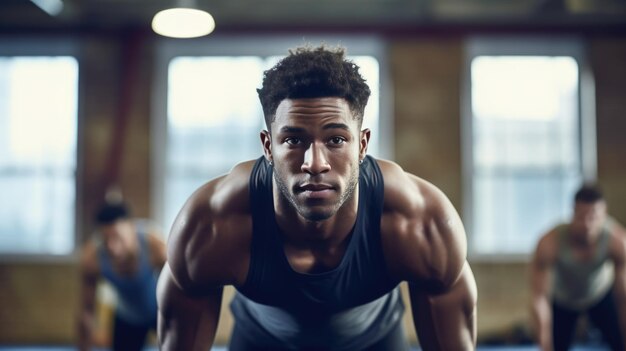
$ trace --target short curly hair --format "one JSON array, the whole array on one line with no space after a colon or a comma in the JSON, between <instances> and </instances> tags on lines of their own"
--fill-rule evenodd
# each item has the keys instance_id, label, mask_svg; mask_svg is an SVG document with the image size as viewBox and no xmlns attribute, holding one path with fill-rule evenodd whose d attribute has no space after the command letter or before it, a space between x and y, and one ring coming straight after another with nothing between
<instances>
[{"instance_id":1,"label":"short curly hair","mask_svg":"<svg viewBox=\"0 0 626 351\"><path fill-rule=\"evenodd\" d=\"M579 188L575 194L574 199L575 203L580 202L590 204L605 200L601 188L597 184L589 183L585 183Z\"/></svg>"},{"instance_id":2,"label":"short curly hair","mask_svg":"<svg viewBox=\"0 0 626 351\"><path fill-rule=\"evenodd\" d=\"M318 47L303 46L289 51L289 55L284 58L273 67L264 72L262 87L257 90L264 114L267 127L274 121L278 105L285 99L313 98L326 97L337 97L345 99L348 103L351 111L359 122L362 122L365 107L370 95L370 89L359 72L359 66L346 58L346 51L343 47L329 48L323 45Z\"/></svg>"},{"instance_id":3,"label":"short curly hair","mask_svg":"<svg viewBox=\"0 0 626 351\"><path fill-rule=\"evenodd\" d=\"M103 226L109 225L113 223L118 220L129 219L130 215L130 210L127 204L123 202L104 202L97 211L95 217L96 224Z\"/></svg>"}]
</instances>

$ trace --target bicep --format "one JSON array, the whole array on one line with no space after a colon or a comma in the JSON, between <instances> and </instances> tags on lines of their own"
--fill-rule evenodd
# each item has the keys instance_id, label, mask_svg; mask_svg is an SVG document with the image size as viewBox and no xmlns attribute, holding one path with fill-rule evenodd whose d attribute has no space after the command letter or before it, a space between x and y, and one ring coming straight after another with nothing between
<instances>
[{"instance_id":1,"label":"bicep","mask_svg":"<svg viewBox=\"0 0 626 351\"><path fill-rule=\"evenodd\" d=\"M530 265L530 273L532 293L536 296L544 296L549 294L550 286L550 275L551 269L554 259L554 247L551 236L542 238L537 247Z\"/></svg>"},{"instance_id":2,"label":"bicep","mask_svg":"<svg viewBox=\"0 0 626 351\"><path fill-rule=\"evenodd\" d=\"M444 208L426 223L424 230L424 245L418 248L415 255L423 257L423 267L419 267L413 272L417 274L422 273L422 277L416 276L417 281L424 281L429 283L433 290L441 289L445 290L455 282L462 275L466 265L466 241L464 228L454 209L448 208Z\"/></svg>"},{"instance_id":3,"label":"bicep","mask_svg":"<svg viewBox=\"0 0 626 351\"><path fill-rule=\"evenodd\" d=\"M426 193L430 203L425 212L424 232L427 239L427 251L430 252L429 269L433 274L429 279L440 280L444 288L455 282L466 266L467 244L465 230L457 211L447 197L438 189L434 187L428 187ZM420 255L424 255L424 250L420 250Z\"/></svg>"},{"instance_id":4,"label":"bicep","mask_svg":"<svg viewBox=\"0 0 626 351\"><path fill-rule=\"evenodd\" d=\"M91 248L87 248L88 252L83 252L83 256L81 259L80 276L81 286L81 290L80 294L82 303L82 308L86 310L93 310L95 307L96 292L99 276L99 270L95 253L91 253Z\"/></svg>"},{"instance_id":5,"label":"bicep","mask_svg":"<svg viewBox=\"0 0 626 351\"><path fill-rule=\"evenodd\" d=\"M622 233L618 233L614 238L613 250L613 254L614 272L615 278L614 282L616 293L622 298L626 298L626 236Z\"/></svg>"},{"instance_id":6,"label":"bicep","mask_svg":"<svg viewBox=\"0 0 626 351\"><path fill-rule=\"evenodd\" d=\"M615 293L618 297L618 300L623 301L626 299L626 269L623 264L622 267L618 268L616 266L615 273L615 279L614 281Z\"/></svg>"},{"instance_id":7,"label":"bicep","mask_svg":"<svg viewBox=\"0 0 626 351\"><path fill-rule=\"evenodd\" d=\"M535 264L531 264L531 286L533 295L547 295L550 289L549 284L550 279L549 278L550 274L548 269L544 266L539 266Z\"/></svg>"},{"instance_id":8,"label":"bicep","mask_svg":"<svg viewBox=\"0 0 626 351\"><path fill-rule=\"evenodd\" d=\"M201 295L192 295L185 291L176 283L167 263L163 269L159 278L157 294L159 310L158 321L158 337L161 350L208 350L212 344L219 318L222 295L222 287L216 288Z\"/></svg>"},{"instance_id":9,"label":"bicep","mask_svg":"<svg viewBox=\"0 0 626 351\"><path fill-rule=\"evenodd\" d=\"M415 283L426 284L435 289L445 289L457 279L466 261L467 245L465 231L461 220L456 210L444 194L434 186L418 182L422 201L409 208L404 216L396 216L396 224L394 228L400 238L396 240L392 250L389 250L393 261L398 261L397 265L405 274L402 279Z\"/></svg>"}]
</instances>

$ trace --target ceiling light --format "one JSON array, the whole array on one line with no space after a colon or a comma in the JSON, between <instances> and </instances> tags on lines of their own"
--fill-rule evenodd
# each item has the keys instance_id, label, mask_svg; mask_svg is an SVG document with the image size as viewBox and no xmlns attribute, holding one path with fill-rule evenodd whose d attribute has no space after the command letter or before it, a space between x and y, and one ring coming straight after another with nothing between
<instances>
[{"instance_id":1,"label":"ceiling light","mask_svg":"<svg viewBox=\"0 0 626 351\"><path fill-rule=\"evenodd\" d=\"M188 0L186 1L178 1L178 6L173 8L166 9L159 12L153 17L152 24L153 31L164 36L176 38L191 38L203 36L212 32L215 27L215 22L213 18L208 12L198 9L195 5L194 1Z\"/></svg>"},{"instance_id":2,"label":"ceiling light","mask_svg":"<svg viewBox=\"0 0 626 351\"><path fill-rule=\"evenodd\" d=\"M47 13L51 16L55 16L59 14L63 9L63 5L64 7L62 0L31 0L34 4Z\"/></svg>"}]
</instances>

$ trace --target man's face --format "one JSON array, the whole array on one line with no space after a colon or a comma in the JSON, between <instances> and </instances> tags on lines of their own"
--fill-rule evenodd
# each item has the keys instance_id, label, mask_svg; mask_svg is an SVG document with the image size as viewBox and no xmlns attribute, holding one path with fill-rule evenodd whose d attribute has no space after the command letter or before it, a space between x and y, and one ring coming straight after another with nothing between
<instances>
[{"instance_id":1,"label":"man's face","mask_svg":"<svg viewBox=\"0 0 626 351\"><path fill-rule=\"evenodd\" d=\"M128 219L120 219L110 224L104 225L101 228L102 237L107 250L113 257L123 257L130 253L134 248L134 232L132 224Z\"/></svg>"},{"instance_id":2,"label":"man's face","mask_svg":"<svg viewBox=\"0 0 626 351\"><path fill-rule=\"evenodd\" d=\"M574 234L587 237L594 236L599 233L606 219L607 214L606 211L606 203L601 200L596 202L588 203L579 201L575 203L573 219L571 224Z\"/></svg>"},{"instance_id":3,"label":"man's face","mask_svg":"<svg viewBox=\"0 0 626 351\"><path fill-rule=\"evenodd\" d=\"M359 161L365 156L370 134L369 130L360 131L359 123L350 110L349 105L344 99L331 97L304 99L287 99L282 101L277 108L275 120L271 123L271 133L264 131L261 136L266 157L274 163L274 178L281 195L297 212L303 218L310 221L321 221L331 218L353 194L358 184Z\"/></svg>"}]
</instances>

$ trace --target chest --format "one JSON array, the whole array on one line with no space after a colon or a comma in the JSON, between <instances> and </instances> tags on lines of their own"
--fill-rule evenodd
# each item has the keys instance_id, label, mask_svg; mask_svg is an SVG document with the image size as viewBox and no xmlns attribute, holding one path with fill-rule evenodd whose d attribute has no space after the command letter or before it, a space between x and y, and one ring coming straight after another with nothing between
<instances>
[{"instance_id":1,"label":"chest","mask_svg":"<svg viewBox=\"0 0 626 351\"><path fill-rule=\"evenodd\" d=\"M601 268L609 258L606 248L600 243L593 243L595 244L582 246L572 245L566 245L559 250L557 257L557 268L564 272L567 271L573 274L589 274Z\"/></svg>"},{"instance_id":2,"label":"chest","mask_svg":"<svg viewBox=\"0 0 626 351\"><path fill-rule=\"evenodd\" d=\"M389 277L379 242L376 238L380 233L368 233L356 230L344 244L325 250L301 249L282 244L277 236L265 236L265 240L256 240L252 246L250 267L246 283L238 288L243 294L252 300L260 303L292 309L323 310L336 311L370 302L391 291L398 284Z\"/></svg>"},{"instance_id":3,"label":"chest","mask_svg":"<svg viewBox=\"0 0 626 351\"><path fill-rule=\"evenodd\" d=\"M342 245L321 249L306 248L308 249L299 248L288 245L283 245L283 249L286 260L293 271L308 274L317 274L333 270L339 266L346 252L347 243L343 243Z\"/></svg>"},{"instance_id":4,"label":"chest","mask_svg":"<svg viewBox=\"0 0 626 351\"><path fill-rule=\"evenodd\" d=\"M139 270L139 263L137 255L133 254L128 257L123 257L119 258L111 257L110 262L111 267L111 271L115 274L121 277L131 277L137 274Z\"/></svg>"},{"instance_id":5,"label":"chest","mask_svg":"<svg viewBox=\"0 0 626 351\"><path fill-rule=\"evenodd\" d=\"M587 246L583 247L577 246L573 246L569 247L571 259L578 262L585 263L589 263L593 261L599 254L597 244Z\"/></svg>"}]
</instances>

